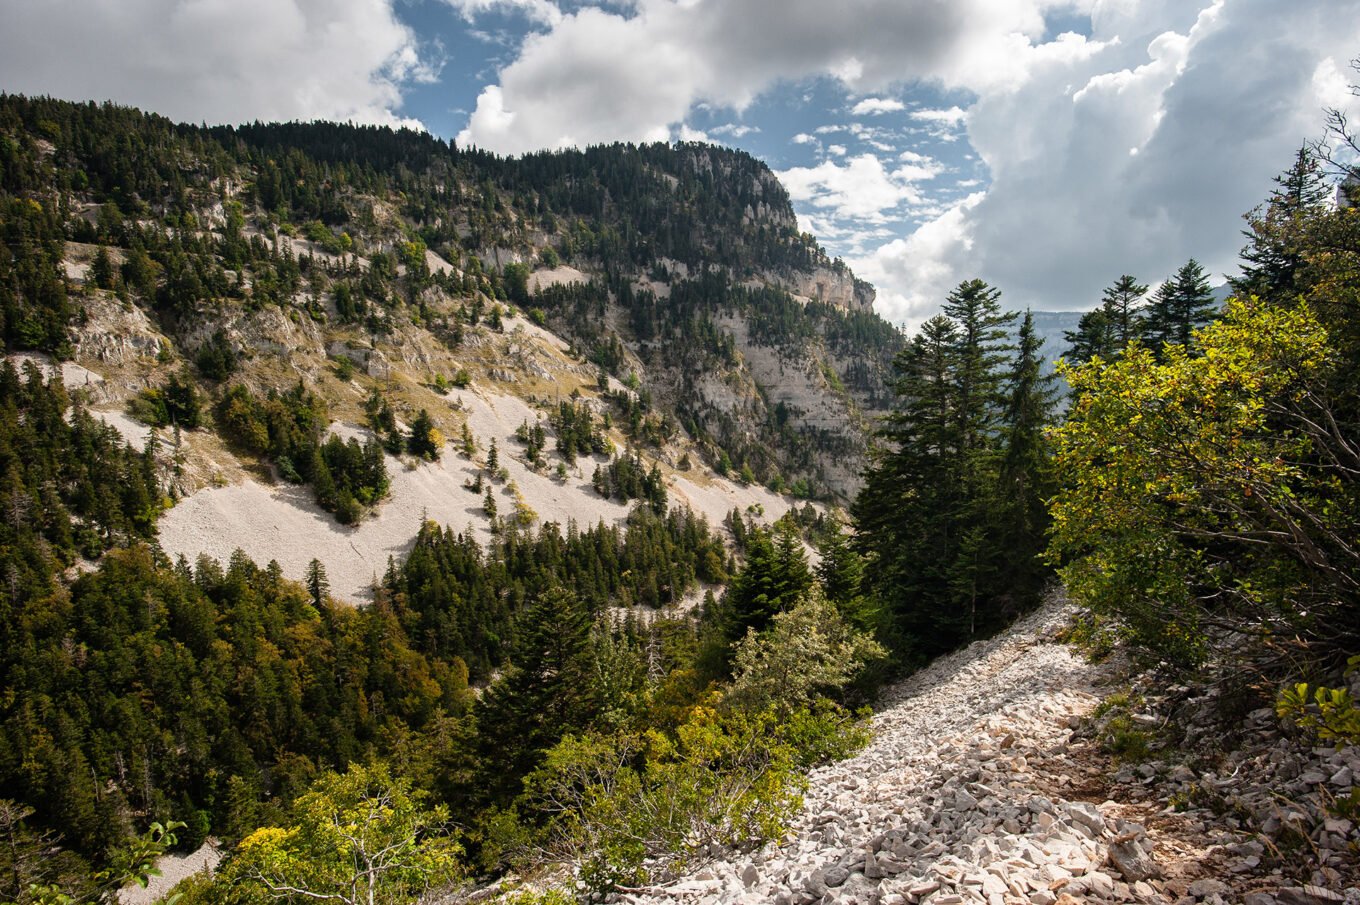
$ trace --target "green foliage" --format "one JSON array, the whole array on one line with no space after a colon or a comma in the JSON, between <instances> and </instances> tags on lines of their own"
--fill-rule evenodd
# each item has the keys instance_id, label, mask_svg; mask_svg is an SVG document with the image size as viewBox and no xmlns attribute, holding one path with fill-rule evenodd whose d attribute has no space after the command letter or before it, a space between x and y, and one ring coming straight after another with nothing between
<instances>
[{"instance_id":1,"label":"green foliage","mask_svg":"<svg viewBox=\"0 0 1360 905\"><path fill-rule=\"evenodd\" d=\"M199 373L209 380L223 381L235 371L238 363L238 355L223 331L219 329L196 351L194 360Z\"/></svg>"},{"instance_id":2,"label":"green foliage","mask_svg":"<svg viewBox=\"0 0 1360 905\"><path fill-rule=\"evenodd\" d=\"M1143 651L1181 664L1201 660L1211 642L1208 627L1226 620L1245 633L1353 634L1352 620L1341 605L1327 602L1327 588L1348 583L1344 536L1353 536L1353 516L1333 506L1340 486L1333 472L1307 465L1317 450L1305 424L1316 416L1314 389L1333 365L1325 331L1308 308L1277 309L1255 301L1231 300L1223 320L1199 331L1197 358L1180 345L1167 346L1164 364L1136 344L1112 365L1096 361L1065 371L1078 396L1067 423L1056 431L1057 466L1066 483L1052 503L1053 529L1049 556L1066 563L1060 571L1076 598L1117 621Z\"/></svg>"},{"instance_id":3,"label":"green foliage","mask_svg":"<svg viewBox=\"0 0 1360 905\"><path fill-rule=\"evenodd\" d=\"M813 580L801 538L791 521L782 520L773 531L757 527L745 536L746 559L724 598L722 618L724 635L732 643L747 636L748 630L763 631L776 614L790 609L810 591Z\"/></svg>"},{"instance_id":4,"label":"green foliage","mask_svg":"<svg viewBox=\"0 0 1360 905\"><path fill-rule=\"evenodd\" d=\"M885 604L898 651L934 656L995 628L1037 600L1047 573L1036 557L1048 522L1042 503L1051 485L1048 444L1044 434L1053 404L1052 379L1042 375L1038 341L1028 316L1021 324L1017 344L1010 343L1007 328L1019 316L1001 310L998 291L976 279L960 284L945 303L945 313L928 321L895 360L897 402L880 432L881 443L867 472L865 487L853 505L858 546L869 560L870 592Z\"/></svg>"},{"instance_id":5,"label":"green foliage","mask_svg":"<svg viewBox=\"0 0 1360 905\"><path fill-rule=\"evenodd\" d=\"M67 297L62 261L65 254L65 239L61 215L54 203L44 204L33 198L11 195L12 187L6 184L0 195L0 332L7 350L32 349L54 353L69 347L67 332L73 309ZM31 138L24 138L27 153L37 156L38 152Z\"/></svg>"},{"instance_id":6,"label":"green foliage","mask_svg":"<svg viewBox=\"0 0 1360 905\"><path fill-rule=\"evenodd\" d=\"M262 893L266 899L324 899L350 905L371 905L376 901L409 901L458 877L461 849L444 827L449 816L443 807L426 808L421 794L382 763L352 765L345 773L324 773L291 809L296 823L287 827L262 827L244 839L223 871L223 883Z\"/></svg>"},{"instance_id":7,"label":"green foliage","mask_svg":"<svg viewBox=\"0 0 1360 905\"><path fill-rule=\"evenodd\" d=\"M562 400L550 422L556 435L556 449L568 464L573 463L579 455L602 454L610 451L609 441L597 423L594 414L588 405L571 400Z\"/></svg>"},{"instance_id":8,"label":"green foliage","mask_svg":"<svg viewBox=\"0 0 1360 905\"><path fill-rule=\"evenodd\" d=\"M274 460L283 479L296 483L311 483L317 503L344 524L357 523L366 507L374 505L387 494L390 484L381 446L375 438L361 444L354 438L345 441L334 435L321 439L329 422L324 403L300 383L283 394L273 390L262 400L241 384L229 388L215 407L217 425L226 438L241 449Z\"/></svg>"},{"instance_id":9,"label":"green foliage","mask_svg":"<svg viewBox=\"0 0 1360 905\"><path fill-rule=\"evenodd\" d=\"M13 890L2 901L7 905L78 905L89 902L117 903L119 891L130 883L146 888L151 878L161 875L155 862L178 844L177 831L186 827L183 822L171 821L165 823L153 822L146 832L117 847L112 854L109 866L69 885L56 882L30 882L23 889ZM41 868L29 863L47 857L51 853L37 849L31 840L24 840L22 827L11 824L6 826L11 883L18 883L28 872L41 873ZM3 813L13 808L13 802L0 801L0 820L4 820Z\"/></svg>"},{"instance_id":10,"label":"green foliage","mask_svg":"<svg viewBox=\"0 0 1360 905\"><path fill-rule=\"evenodd\" d=\"M195 429L201 425L201 399L192 379L188 375L172 374L163 386L144 389L129 403L129 411L132 416L143 423L156 427L174 426L186 429Z\"/></svg>"},{"instance_id":11,"label":"green foliage","mask_svg":"<svg viewBox=\"0 0 1360 905\"><path fill-rule=\"evenodd\" d=\"M448 662L433 664L412 650L391 611L315 603L315 594L283 580L276 565L262 570L238 554L226 570L204 558L196 569L161 567L144 547L106 553L98 568L65 590L49 590L25 599L6 618L0 666L15 704L0 717L0 785L33 808L42 827L59 828L70 848L93 857L121 840L122 815L132 809L158 815L206 810L214 828L232 825L235 810L296 795L317 766L337 766L360 757L396 726L422 727L442 707L461 707L467 682Z\"/></svg>"},{"instance_id":12,"label":"green foliage","mask_svg":"<svg viewBox=\"0 0 1360 905\"><path fill-rule=\"evenodd\" d=\"M107 548L153 538L162 498L153 454L134 451L114 429L71 402L58 376L46 381L37 366L25 364L22 376L7 362L0 364L0 469L6 517L0 520L0 548L6 572L8 608L0 608L0 645L11 643L7 632L18 630L13 613L26 601L41 599L51 592L56 576L81 556L94 560Z\"/></svg>"},{"instance_id":13,"label":"green foliage","mask_svg":"<svg viewBox=\"0 0 1360 905\"><path fill-rule=\"evenodd\" d=\"M1217 311L1206 275L1201 265L1192 258L1178 270L1175 275L1160 286L1147 306L1144 320L1142 338L1159 356L1166 344L1174 344L1186 349L1191 347L1195 331L1212 321Z\"/></svg>"},{"instance_id":14,"label":"green foliage","mask_svg":"<svg viewBox=\"0 0 1360 905\"><path fill-rule=\"evenodd\" d=\"M749 711L758 711L770 708L781 714L812 706L817 700L835 695L847 686L867 662L884 657L887 651L866 633L854 629L843 619L819 588L815 587L793 606L774 615L768 630L759 634L751 627L735 649L732 681L728 697L733 704Z\"/></svg>"},{"instance_id":15,"label":"green foliage","mask_svg":"<svg viewBox=\"0 0 1360 905\"><path fill-rule=\"evenodd\" d=\"M1360 743L1360 709L1352 698L1348 689L1311 686L1307 683L1296 683L1282 689L1277 697L1275 708L1278 716L1321 741L1333 742L1339 746ZM1352 658L1353 669L1360 658Z\"/></svg>"},{"instance_id":16,"label":"green foliage","mask_svg":"<svg viewBox=\"0 0 1360 905\"><path fill-rule=\"evenodd\" d=\"M1125 274L1104 292L1100 306L1082 315L1076 331L1064 332L1064 338L1070 345L1064 357L1076 362L1083 362L1097 356L1109 359L1120 353L1131 343L1143 335L1143 317L1141 309L1148 287L1139 283L1133 276Z\"/></svg>"},{"instance_id":17,"label":"green foliage","mask_svg":"<svg viewBox=\"0 0 1360 905\"><path fill-rule=\"evenodd\" d=\"M1147 760L1150 755L1150 739L1148 733L1139 727L1133 716L1135 711L1144 704L1142 698L1125 692L1119 692L1106 697L1096 706L1091 718L1094 722L1096 735L1103 749L1120 762L1137 763Z\"/></svg>"},{"instance_id":18,"label":"green foliage","mask_svg":"<svg viewBox=\"0 0 1360 905\"><path fill-rule=\"evenodd\" d=\"M518 305L526 305L529 300L528 281L530 274L528 266L520 263L510 263L503 268L502 278L508 299Z\"/></svg>"},{"instance_id":19,"label":"green foliage","mask_svg":"<svg viewBox=\"0 0 1360 905\"><path fill-rule=\"evenodd\" d=\"M1303 244L1298 241L1299 230L1307 221L1326 215L1325 209L1330 196L1319 159L1307 145L1299 149L1290 168L1275 180L1277 186L1266 203L1248 215L1248 228L1244 233L1249 240L1241 255L1244 263L1242 275L1230 281L1235 292L1241 295L1287 298L1297 295L1306 285L1308 261Z\"/></svg>"},{"instance_id":20,"label":"green foliage","mask_svg":"<svg viewBox=\"0 0 1360 905\"><path fill-rule=\"evenodd\" d=\"M577 899L568 893L557 889L540 890L519 890L493 899L494 905L575 905Z\"/></svg>"},{"instance_id":21,"label":"green foliage","mask_svg":"<svg viewBox=\"0 0 1360 905\"><path fill-rule=\"evenodd\" d=\"M441 457L444 441L441 433L437 430L431 417L425 409L421 409L412 421L410 434L407 440L407 450L413 455L429 461L438 461Z\"/></svg>"},{"instance_id":22,"label":"green foliage","mask_svg":"<svg viewBox=\"0 0 1360 905\"><path fill-rule=\"evenodd\" d=\"M492 684L478 701L476 715L481 731L482 754L489 767L485 774L493 799L511 791L536 765L540 756L566 733L587 728L599 713L602 701L593 679L594 665L590 643L592 619L587 609L574 594L552 587L531 600L521 617L515 645L510 652L510 665L500 680Z\"/></svg>"},{"instance_id":23,"label":"green foliage","mask_svg":"<svg viewBox=\"0 0 1360 905\"><path fill-rule=\"evenodd\" d=\"M616 499L624 503L634 498L644 500L656 514L663 514L667 507L667 496L664 480L656 463L648 469L637 452L632 450L615 458L606 465L597 466L592 477L592 486L602 497Z\"/></svg>"},{"instance_id":24,"label":"green foliage","mask_svg":"<svg viewBox=\"0 0 1360 905\"><path fill-rule=\"evenodd\" d=\"M594 898L617 887L673 876L712 845L750 845L781 836L801 802L803 782L795 767L797 756L774 717L698 707L674 733L568 736L548 753L541 767L527 780L520 808L548 817L530 859L575 865L580 881Z\"/></svg>"}]
</instances>

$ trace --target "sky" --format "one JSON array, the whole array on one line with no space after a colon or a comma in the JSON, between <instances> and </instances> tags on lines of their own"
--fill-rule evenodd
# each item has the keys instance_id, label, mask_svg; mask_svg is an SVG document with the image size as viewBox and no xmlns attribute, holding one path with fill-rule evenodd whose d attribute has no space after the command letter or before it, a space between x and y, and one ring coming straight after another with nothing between
<instances>
[{"instance_id":1,"label":"sky","mask_svg":"<svg viewBox=\"0 0 1360 905\"><path fill-rule=\"evenodd\" d=\"M1194 256L1218 279L1236 271L1243 215L1264 199L1300 144L1323 137L1324 111L1336 107L1360 117L1351 60L1360 54L1360 0L691 0L0 0L0 90L78 99L115 100L191 122L327 119L407 125L504 154L612 141L705 140L747 150L775 169L792 196L801 226L878 287L878 312L910 328L932 314L955 284L978 276L1001 289L1009 308L1088 309L1123 272L1154 285Z\"/></svg>"}]
</instances>

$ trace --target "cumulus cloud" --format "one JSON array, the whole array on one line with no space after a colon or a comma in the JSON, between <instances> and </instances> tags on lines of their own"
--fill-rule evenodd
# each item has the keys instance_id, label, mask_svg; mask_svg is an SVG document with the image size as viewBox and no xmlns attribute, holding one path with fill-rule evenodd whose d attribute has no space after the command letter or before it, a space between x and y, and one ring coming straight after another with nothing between
<instances>
[{"instance_id":1,"label":"cumulus cloud","mask_svg":"<svg viewBox=\"0 0 1360 905\"><path fill-rule=\"evenodd\" d=\"M882 223L904 203L920 203L921 195L914 183L933 177L937 171L927 166L909 163L890 171L874 154L863 154L849 158L844 163L827 160L814 167L795 167L777 173L793 199L826 211L841 220L856 220L871 223Z\"/></svg>"},{"instance_id":2,"label":"cumulus cloud","mask_svg":"<svg viewBox=\"0 0 1360 905\"><path fill-rule=\"evenodd\" d=\"M960 252L967 253L973 246L973 223L969 216L985 198L985 193L977 191L920 227L907 238L894 240L850 261L858 276L873 283L879 288L878 310L886 317L912 331L937 311L944 296L912 291L919 286L948 286L956 281L954 256Z\"/></svg>"},{"instance_id":3,"label":"cumulus cloud","mask_svg":"<svg viewBox=\"0 0 1360 905\"><path fill-rule=\"evenodd\" d=\"M516 12L522 14L532 21L549 26L554 25L561 20L562 14L558 6L548 0L444 0L462 15L466 21L473 21L478 15L490 12Z\"/></svg>"},{"instance_id":4,"label":"cumulus cloud","mask_svg":"<svg viewBox=\"0 0 1360 905\"><path fill-rule=\"evenodd\" d=\"M851 110L852 115L860 116L867 115L880 115L888 113L901 111L905 109L905 104L900 100L884 98L866 98L855 104Z\"/></svg>"},{"instance_id":5,"label":"cumulus cloud","mask_svg":"<svg viewBox=\"0 0 1360 905\"><path fill-rule=\"evenodd\" d=\"M612 140L643 140L669 132L699 102L740 111L777 82L822 75L837 79L858 95L910 81L931 80L947 88L981 92L1024 84L1032 67L1052 58L1069 58L1090 51L1084 38L1070 34L1044 43L1046 12L1088 8L1098 0L959 0L945 4L930 0L848 0L832 15L817 0L749 0L740 4L715 0L637 0L629 10L615 12L590 5L565 14L548 31L527 36L518 57L500 72L498 84L485 88L459 141L506 153Z\"/></svg>"},{"instance_id":6,"label":"cumulus cloud","mask_svg":"<svg viewBox=\"0 0 1360 905\"><path fill-rule=\"evenodd\" d=\"M715 127L710 130L711 134L718 135L724 135L739 139L747 135L760 132L759 127L743 124L728 123Z\"/></svg>"},{"instance_id":7,"label":"cumulus cloud","mask_svg":"<svg viewBox=\"0 0 1360 905\"><path fill-rule=\"evenodd\" d=\"M914 120L950 126L957 125L963 122L967 115L966 111L956 105L946 109L925 109L913 111L909 117Z\"/></svg>"},{"instance_id":8,"label":"cumulus cloud","mask_svg":"<svg viewBox=\"0 0 1360 905\"><path fill-rule=\"evenodd\" d=\"M1054 308L1090 307L1113 279L1126 272L1155 283L1193 255L1213 274L1235 273L1242 215L1263 199L1300 144L1319 135L1323 106L1355 103L1335 78L1360 43L1360 2L1285 5L1262 0L1220 0L1195 4L1101 4L1093 17L1092 54L1056 55L1032 64L1024 86L982 93L966 114L967 138L990 170L991 184L903 238L850 261L861 275L878 283L886 314L912 323L933 309L957 281L978 276L1001 287L1012 305Z\"/></svg>"},{"instance_id":9,"label":"cumulus cloud","mask_svg":"<svg viewBox=\"0 0 1360 905\"><path fill-rule=\"evenodd\" d=\"M186 121L232 122L320 118L375 123L420 125L400 116L403 85L432 78L437 74L421 56L416 36L395 17L391 0L17 0L5 4L0 31L0 81L7 90L75 99L108 99L140 106Z\"/></svg>"}]
</instances>

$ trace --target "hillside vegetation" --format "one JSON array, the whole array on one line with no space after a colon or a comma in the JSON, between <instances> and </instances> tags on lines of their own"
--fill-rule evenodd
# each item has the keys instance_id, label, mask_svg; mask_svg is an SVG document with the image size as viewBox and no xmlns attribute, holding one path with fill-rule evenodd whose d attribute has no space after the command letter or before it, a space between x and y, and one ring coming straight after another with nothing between
<instances>
[{"instance_id":1,"label":"hillside vegetation","mask_svg":"<svg viewBox=\"0 0 1360 905\"><path fill-rule=\"evenodd\" d=\"M560 888L511 900L592 900L676 878L714 852L757 847L796 826L809 771L870 741L862 705L884 681L997 631L1036 606L1055 569L1088 612L1077 633L1096 650L1118 643L1177 680L1253 676L1251 691L1307 739L1356 741L1360 716L1341 680L1356 645L1357 367L1355 210L1321 204L1318 164L1305 152L1251 224L1237 299L1218 311L1193 260L1154 294L1124 275L1074 333L1064 421L1031 314L1007 310L1000 288L966 279L910 339L871 313L872 291L797 229L786 194L766 167L743 153L695 144L605 147L503 159L406 131L316 123L204 129L117 107L0 96L0 325L9 359L0 371L1 594L0 633L0 902L108 901L121 881L147 878L158 855L215 837L229 853L216 876L185 883L178 903L413 901L491 877L539 878Z\"/></svg>"}]
</instances>

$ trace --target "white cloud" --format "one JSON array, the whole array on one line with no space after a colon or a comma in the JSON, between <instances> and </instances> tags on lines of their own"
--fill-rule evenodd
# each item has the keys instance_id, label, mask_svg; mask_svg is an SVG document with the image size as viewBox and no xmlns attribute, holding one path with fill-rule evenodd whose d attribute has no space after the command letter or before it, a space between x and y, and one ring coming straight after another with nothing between
<instances>
[{"instance_id":1,"label":"white cloud","mask_svg":"<svg viewBox=\"0 0 1360 905\"><path fill-rule=\"evenodd\" d=\"M807 133L799 133L794 135L791 141L795 144L810 144L818 142L814 136Z\"/></svg>"},{"instance_id":2,"label":"white cloud","mask_svg":"<svg viewBox=\"0 0 1360 905\"><path fill-rule=\"evenodd\" d=\"M827 152L832 155L842 157L847 154L847 149L844 145L836 144L832 144L827 147Z\"/></svg>"},{"instance_id":3,"label":"white cloud","mask_svg":"<svg viewBox=\"0 0 1360 905\"><path fill-rule=\"evenodd\" d=\"M1273 175L1288 167L1294 150L1320 133L1324 105L1347 105L1360 116L1340 74L1360 41L1360 0L1321 5L1234 0L1188 4L1162 0L1140 4L1101 3L1093 14L1093 36L1082 53L1056 52L1033 62L1022 86L984 91L966 113L966 137L991 172L989 186L897 241L850 261L860 275L877 283L883 312L913 322L934 310L953 284L976 275L1000 287L1012 307L1069 308L1093 305L1109 282L1126 272L1155 283L1194 255L1213 275L1236 272L1242 214L1267 197Z\"/></svg>"},{"instance_id":4,"label":"white cloud","mask_svg":"<svg viewBox=\"0 0 1360 905\"><path fill-rule=\"evenodd\" d=\"M910 115L911 119L924 122L935 123L947 126L953 126L961 124L965 119L967 115L966 111L956 105L946 109L926 109L913 111Z\"/></svg>"},{"instance_id":5,"label":"white cloud","mask_svg":"<svg viewBox=\"0 0 1360 905\"><path fill-rule=\"evenodd\" d=\"M841 162L825 161L814 167L794 167L777 174L795 201L804 202L843 221L860 221L871 224L884 223L903 203L918 203L922 198L913 183L930 176L920 168L909 165L889 171L875 154L862 154Z\"/></svg>"},{"instance_id":6,"label":"white cloud","mask_svg":"<svg viewBox=\"0 0 1360 905\"><path fill-rule=\"evenodd\" d=\"M856 103L850 113L857 116L870 115L880 115L905 110L905 105L901 100L882 98L867 98Z\"/></svg>"},{"instance_id":7,"label":"white cloud","mask_svg":"<svg viewBox=\"0 0 1360 905\"><path fill-rule=\"evenodd\" d=\"M952 256L960 251L967 253L973 246L972 229L968 214L984 200L984 193L973 194L922 226L907 238L893 240L867 255L848 260L856 275L873 283L879 288L878 309L886 317L913 330L937 311L943 296L913 291L913 287L949 285L956 281Z\"/></svg>"},{"instance_id":8,"label":"white cloud","mask_svg":"<svg viewBox=\"0 0 1360 905\"><path fill-rule=\"evenodd\" d=\"M735 139L739 139L747 135L760 132L759 127L743 124L737 124L729 123L715 127L709 131L715 135L726 135Z\"/></svg>"},{"instance_id":9,"label":"white cloud","mask_svg":"<svg viewBox=\"0 0 1360 905\"><path fill-rule=\"evenodd\" d=\"M490 12L515 12L525 15L530 21L549 26L554 25L561 20L562 14L557 5L547 0L444 0L461 14L468 22L473 21L478 15Z\"/></svg>"},{"instance_id":10,"label":"white cloud","mask_svg":"<svg viewBox=\"0 0 1360 905\"><path fill-rule=\"evenodd\" d=\"M849 0L831 17L817 0L748 0L742 4L715 0L638 0L625 14L589 6L566 13L545 32L527 36L518 57L501 71L495 93L485 90L459 140L504 153L607 140L637 140L668 131L699 103L740 111L777 83L817 76L837 78L851 91L862 94L927 79L946 88L977 92L1022 85L1035 65L1092 51L1082 37L1070 34L1044 44L1046 11L1088 8L1098 0L956 0L945 5L934 0ZM510 0L465 0L477 6Z\"/></svg>"},{"instance_id":11,"label":"white cloud","mask_svg":"<svg viewBox=\"0 0 1360 905\"><path fill-rule=\"evenodd\" d=\"M400 116L403 86L435 75L421 55L415 34L396 18L389 0L20 0L5 4L0 39L0 82L5 90L75 99L109 99L150 109L186 121L232 122L320 118L375 123L420 125Z\"/></svg>"}]
</instances>

